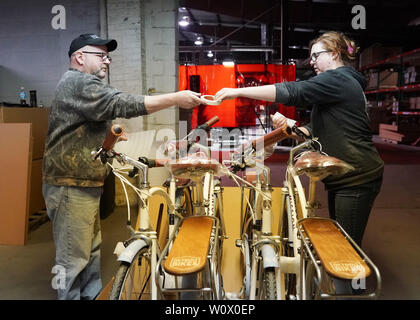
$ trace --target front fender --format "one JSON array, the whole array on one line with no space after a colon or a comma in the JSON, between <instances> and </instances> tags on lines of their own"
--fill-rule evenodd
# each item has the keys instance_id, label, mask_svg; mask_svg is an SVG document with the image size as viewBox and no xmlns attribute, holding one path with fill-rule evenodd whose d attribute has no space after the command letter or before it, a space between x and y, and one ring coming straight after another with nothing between
<instances>
[{"instance_id":1,"label":"front fender","mask_svg":"<svg viewBox=\"0 0 420 320\"><path fill-rule=\"evenodd\" d=\"M125 249L118 257L117 261L131 263L135 256L139 251L140 250L148 245L144 240L140 239L138 239L129 244Z\"/></svg>"},{"instance_id":2,"label":"front fender","mask_svg":"<svg viewBox=\"0 0 420 320\"><path fill-rule=\"evenodd\" d=\"M266 244L262 246L261 251L262 256L263 260L263 264L264 268L268 268L272 267L276 268L279 267L279 262L276 253L274 249L271 245Z\"/></svg>"}]
</instances>

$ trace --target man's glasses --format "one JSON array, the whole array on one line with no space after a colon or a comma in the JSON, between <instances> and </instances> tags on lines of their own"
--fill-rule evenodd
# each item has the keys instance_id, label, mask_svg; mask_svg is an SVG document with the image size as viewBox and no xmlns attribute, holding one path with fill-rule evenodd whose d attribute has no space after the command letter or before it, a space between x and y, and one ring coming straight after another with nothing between
<instances>
[{"instance_id":1,"label":"man's glasses","mask_svg":"<svg viewBox=\"0 0 420 320\"><path fill-rule=\"evenodd\" d=\"M81 51L84 53L94 54L101 57L103 61L106 61L107 59L111 62L112 62L112 58L106 53L102 52L95 52Z\"/></svg>"},{"instance_id":2,"label":"man's glasses","mask_svg":"<svg viewBox=\"0 0 420 320\"><path fill-rule=\"evenodd\" d=\"M331 50L323 50L325 51L321 51L312 53L312 55L310 57L310 61L315 62L316 62L316 61L320 54L321 54L325 52L331 52Z\"/></svg>"}]
</instances>

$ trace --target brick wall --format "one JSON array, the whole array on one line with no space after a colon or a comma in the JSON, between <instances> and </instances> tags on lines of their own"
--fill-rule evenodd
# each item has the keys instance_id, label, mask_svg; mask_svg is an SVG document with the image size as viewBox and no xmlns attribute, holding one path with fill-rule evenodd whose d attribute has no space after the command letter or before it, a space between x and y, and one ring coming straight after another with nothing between
<instances>
[{"instance_id":1,"label":"brick wall","mask_svg":"<svg viewBox=\"0 0 420 320\"><path fill-rule=\"evenodd\" d=\"M107 15L107 30L108 37L118 40L118 49L112 53L113 62L110 69L109 80L111 85L125 92L133 94L159 94L177 91L178 83L178 65L176 19L178 4L177 0L143 0L139 1L127 0L108 0L105 2ZM116 149L133 157L144 156L155 157L159 146L169 137L173 139L178 126L178 110L175 106L155 113L150 115L131 119L118 119L115 121L125 126L130 141L118 143ZM151 185L161 184L169 175L165 168L151 170L150 175ZM117 182L116 199L116 205L124 204L125 200ZM135 198L134 193L130 195L130 202Z\"/></svg>"}]
</instances>

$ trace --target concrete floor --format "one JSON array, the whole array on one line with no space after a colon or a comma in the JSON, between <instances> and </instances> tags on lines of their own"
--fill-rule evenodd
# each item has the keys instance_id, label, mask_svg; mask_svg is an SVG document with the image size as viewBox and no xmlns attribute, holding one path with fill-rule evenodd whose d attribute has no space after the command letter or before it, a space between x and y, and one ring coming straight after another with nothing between
<instances>
[{"instance_id":1,"label":"concrete floor","mask_svg":"<svg viewBox=\"0 0 420 320\"><path fill-rule=\"evenodd\" d=\"M420 147L413 147L385 144L375 139L379 151L386 164L382 189L374 205L365 234L363 249L378 267L382 276L382 293L379 299L420 299L420 233L418 229L420 225ZM53 242L50 222L46 222L35 230L29 233L27 245L21 247L15 246L0 246L0 299L34 299L47 300L56 298L56 294L51 285L52 275L51 270L54 264L55 251ZM102 278L104 287L110 280L118 267L113 251L117 242L126 239L128 234L125 226L126 212L125 208L117 208L111 215L102 221ZM273 184L279 184L284 173L284 161L278 162L271 161L269 165L275 167L278 173L273 180ZM318 190L318 196L322 203L326 205L324 190L321 186ZM285 158L286 154L280 154L279 158Z\"/></svg>"}]
</instances>

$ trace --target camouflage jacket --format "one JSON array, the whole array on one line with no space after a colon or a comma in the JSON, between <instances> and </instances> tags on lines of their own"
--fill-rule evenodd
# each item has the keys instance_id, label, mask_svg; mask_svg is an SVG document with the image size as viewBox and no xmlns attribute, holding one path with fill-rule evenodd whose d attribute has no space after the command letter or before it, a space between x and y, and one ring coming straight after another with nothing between
<instances>
[{"instance_id":1,"label":"camouflage jacket","mask_svg":"<svg viewBox=\"0 0 420 320\"><path fill-rule=\"evenodd\" d=\"M57 85L49 116L49 126L46 141L43 163L43 182L55 185L94 187L102 186L109 169L99 161L92 162L91 157L91 151L96 150L101 144L111 126L111 120L118 118L129 118L147 114L144 102L144 96L125 94L101 81L98 77L70 68L63 76Z\"/></svg>"}]
</instances>

